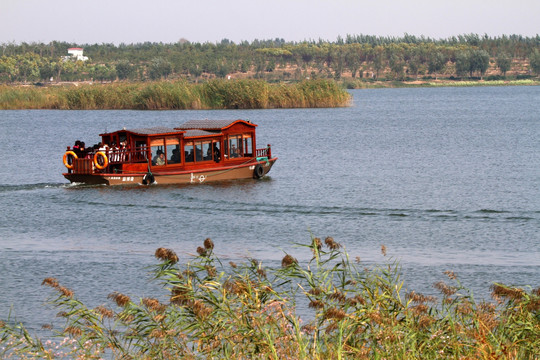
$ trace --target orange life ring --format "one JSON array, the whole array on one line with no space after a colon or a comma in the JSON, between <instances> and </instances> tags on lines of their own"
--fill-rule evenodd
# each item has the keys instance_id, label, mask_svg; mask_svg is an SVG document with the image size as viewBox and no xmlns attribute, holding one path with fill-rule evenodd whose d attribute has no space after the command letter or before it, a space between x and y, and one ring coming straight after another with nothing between
<instances>
[{"instance_id":1,"label":"orange life ring","mask_svg":"<svg viewBox=\"0 0 540 360\"><path fill-rule=\"evenodd\" d=\"M101 170L107 167L108 165L108 159L105 153L101 151L99 151L94 155L94 159L93 160L96 168ZM103 165L100 165L98 161L99 156L102 156L103 158Z\"/></svg>"},{"instance_id":2,"label":"orange life ring","mask_svg":"<svg viewBox=\"0 0 540 360\"><path fill-rule=\"evenodd\" d=\"M70 155L74 158L72 159L76 159L78 158L75 152L71 151L66 151L66 152L63 157L63 162L67 169L73 169L73 164L69 164L68 161L68 155Z\"/></svg>"}]
</instances>

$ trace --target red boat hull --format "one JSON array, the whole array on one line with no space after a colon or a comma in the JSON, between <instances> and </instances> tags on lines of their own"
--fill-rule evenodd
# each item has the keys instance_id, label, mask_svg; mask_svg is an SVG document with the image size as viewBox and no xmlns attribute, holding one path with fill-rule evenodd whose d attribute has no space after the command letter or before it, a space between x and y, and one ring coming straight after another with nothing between
<instances>
[{"instance_id":1,"label":"red boat hull","mask_svg":"<svg viewBox=\"0 0 540 360\"><path fill-rule=\"evenodd\" d=\"M236 166L222 167L207 169L184 171L164 171L149 173L116 174L108 173L81 174L79 173L63 173L64 177L72 183L78 183L92 185L125 185L160 184L190 184L241 179L256 178L260 178L266 175L271 169L277 158L273 158L266 161L256 161Z\"/></svg>"}]
</instances>

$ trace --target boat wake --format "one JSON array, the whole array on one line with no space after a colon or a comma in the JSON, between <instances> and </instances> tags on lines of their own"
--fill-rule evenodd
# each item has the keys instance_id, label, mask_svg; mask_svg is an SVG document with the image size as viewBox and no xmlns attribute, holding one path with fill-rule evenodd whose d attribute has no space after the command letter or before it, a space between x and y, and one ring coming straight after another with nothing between
<instances>
[{"instance_id":1,"label":"boat wake","mask_svg":"<svg viewBox=\"0 0 540 360\"><path fill-rule=\"evenodd\" d=\"M43 189L52 188L65 188L70 186L70 184L62 183L37 183L33 184L24 184L4 185L0 185L0 192L7 192L28 191L39 190Z\"/></svg>"},{"instance_id":2,"label":"boat wake","mask_svg":"<svg viewBox=\"0 0 540 360\"><path fill-rule=\"evenodd\" d=\"M169 192L166 201L140 204L140 191L136 191L137 195L129 199L124 196L123 201L109 203L102 201L75 199L70 200L103 207L120 208L128 208L135 207L139 208L173 210L196 212L200 212L206 216L211 215L221 216L232 213L241 214L245 217L256 217L270 215L292 217L296 216L315 217L333 217L341 219L382 218L387 218L393 221L459 221L526 222L535 221L540 222L540 210L514 210L510 211L491 209L465 210L449 209L384 208L366 207L304 205L300 204L274 204L266 202L249 202L207 198L203 199L185 192ZM106 187L108 191L119 190L114 189ZM146 187L142 190L148 191Z\"/></svg>"},{"instance_id":3,"label":"boat wake","mask_svg":"<svg viewBox=\"0 0 540 360\"><path fill-rule=\"evenodd\" d=\"M487 221L540 221L540 210L528 210L511 211L491 209L468 210L448 209L431 209L397 208L356 207L344 206L316 206L236 202L226 202L211 199L199 200L190 197L186 199L193 203L202 202L199 207L207 212L209 208L217 212L228 212L233 211L242 213L246 215L270 214L300 215L317 217L322 216L333 216L341 218L382 217L390 218L394 221L415 221L419 220L440 221L474 221L478 220Z\"/></svg>"}]
</instances>

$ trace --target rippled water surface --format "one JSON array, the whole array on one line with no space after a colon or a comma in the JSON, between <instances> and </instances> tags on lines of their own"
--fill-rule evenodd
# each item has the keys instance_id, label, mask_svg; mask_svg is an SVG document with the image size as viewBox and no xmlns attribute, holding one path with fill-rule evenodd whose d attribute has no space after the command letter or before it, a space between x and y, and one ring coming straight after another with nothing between
<instances>
[{"instance_id":1,"label":"rippled water surface","mask_svg":"<svg viewBox=\"0 0 540 360\"><path fill-rule=\"evenodd\" d=\"M0 208L0 318L6 318L10 311L33 330L52 321L55 311L43 305L49 292L40 286L44 277L53 276L91 306L107 303L107 295L115 290L137 297L153 294L156 288L144 268L154 263L153 254L157 247L170 247L186 259L207 236L213 239L218 254L226 261L256 258L268 266L277 266L286 251L304 262L311 256L293 243L309 243L311 234L321 237L330 236L345 246L352 258L358 256L368 264L385 262L379 247L384 243L388 256L401 261L406 289L434 293L432 283L445 279L442 271L451 270L480 298L488 298L490 283L499 282L515 285L540 286L540 87L488 87L478 88L353 90L354 104L349 108L233 111L0 111ZM258 148L270 143L278 161L266 179L184 186L120 187L72 187L63 177L62 154L77 138L93 145L101 132L157 125L173 127L191 119L248 119L257 124Z\"/></svg>"}]
</instances>

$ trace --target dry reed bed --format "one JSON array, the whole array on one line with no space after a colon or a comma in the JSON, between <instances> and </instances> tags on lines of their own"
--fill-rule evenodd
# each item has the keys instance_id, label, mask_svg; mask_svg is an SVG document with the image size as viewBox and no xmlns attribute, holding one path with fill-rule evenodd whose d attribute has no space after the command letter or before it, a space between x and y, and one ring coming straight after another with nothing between
<instances>
[{"instance_id":1,"label":"dry reed bed","mask_svg":"<svg viewBox=\"0 0 540 360\"><path fill-rule=\"evenodd\" d=\"M92 359L104 358L128 359L424 359L538 359L540 355L540 288L527 290L496 284L492 286L493 302L476 302L454 273L445 271L448 280L433 284L440 293L439 299L403 289L398 264L391 259L384 265L367 268L358 259L351 261L346 251L333 238L312 238L310 245L299 245L312 254L311 260L303 265L290 255L284 255L280 268L268 268L255 259L248 259L245 263L224 265L215 254L213 241L207 238L189 263L182 264L173 250L160 248L154 253L159 262L153 270L154 279L162 284L165 293L135 301L127 295L116 292L108 295L113 305L88 308L54 278L44 279L43 284L52 288L55 294L50 300L65 320L63 328L58 330L59 341L43 341L30 335L23 326L8 321L0 323L0 358L69 358ZM296 312L296 301L307 303L313 314L312 320L302 319Z\"/></svg>"},{"instance_id":2,"label":"dry reed bed","mask_svg":"<svg viewBox=\"0 0 540 360\"><path fill-rule=\"evenodd\" d=\"M0 86L0 109L58 109L81 110L106 109L172 110L193 109L249 109L338 107L350 105L350 94L331 80L308 80L294 84L271 84L261 80L213 80L200 84L192 84L185 81L142 83L85 84L74 87L18 87Z\"/></svg>"}]
</instances>

